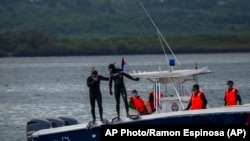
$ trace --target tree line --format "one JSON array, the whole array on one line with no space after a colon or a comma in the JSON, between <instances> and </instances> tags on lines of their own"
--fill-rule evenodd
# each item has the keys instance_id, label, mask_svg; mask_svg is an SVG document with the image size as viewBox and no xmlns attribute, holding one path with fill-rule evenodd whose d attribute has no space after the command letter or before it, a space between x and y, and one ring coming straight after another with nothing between
<instances>
[{"instance_id":1,"label":"tree line","mask_svg":"<svg viewBox=\"0 0 250 141\"><path fill-rule=\"evenodd\" d=\"M248 0L165 0L84 0L0 0L0 15L1 19L0 24L0 34L8 32L13 32L27 30L35 30L41 32L47 32L61 38L106 38L131 36L135 37L142 36L151 36L155 34L155 30L153 26L139 3L142 2L144 6L150 14L158 27L164 35L172 36L187 35L214 34L248 34L250 30L250 7L249 9L250 1Z\"/></svg>"},{"instance_id":2,"label":"tree line","mask_svg":"<svg viewBox=\"0 0 250 141\"><path fill-rule=\"evenodd\" d=\"M135 54L162 54L162 48L158 36L130 37L118 37L101 39L97 38L96 39L80 38L60 38L55 36L48 33L39 32L34 30L28 30L30 31L13 32L9 32L0 34L0 57L12 56L13 57L40 56L71 56L94 55L112 55ZM250 34L228 35L222 35L212 34L210 35L204 35L182 36L176 36L166 37L167 42L175 53L205 53L246 52L250 52Z\"/></svg>"}]
</instances>

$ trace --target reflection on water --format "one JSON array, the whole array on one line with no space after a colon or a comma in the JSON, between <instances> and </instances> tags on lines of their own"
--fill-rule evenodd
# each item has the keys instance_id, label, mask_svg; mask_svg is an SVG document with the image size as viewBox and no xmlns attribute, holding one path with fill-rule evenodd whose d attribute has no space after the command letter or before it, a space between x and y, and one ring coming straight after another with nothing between
<instances>
[{"instance_id":1,"label":"reflection on water","mask_svg":"<svg viewBox=\"0 0 250 141\"><path fill-rule=\"evenodd\" d=\"M88 98L88 89L86 85L86 79L90 73L91 68L95 67L101 75L108 76L108 63L117 62L117 68L120 64L121 56L88 56L86 57L43 57L21 58L0 58L0 135L1 141L25 141L26 122L33 118L63 116L70 116L74 117L81 123L91 120L90 109ZM250 53L242 54L197 54L177 55L178 58L184 68L194 68L197 62L199 67L208 66L214 73L206 75L200 77L200 84L207 97L209 103L211 107L220 106L224 105L223 98L224 91L226 88L226 81L230 79L234 80L237 87L238 87L244 103L250 102L250 81L249 77L250 63ZM125 56L127 64L124 70L128 72L139 71L161 70L168 69L165 56L157 55L141 55L129 56ZM114 97L109 95L108 86L108 82L101 82L101 88L103 96L104 117L109 119L115 116L115 102ZM128 93L128 95L132 89L136 89L146 100L152 87L152 85L145 80L136 81L125 80ZM96 115L99 116L98 110L96 110ZM190 84L186 87L191 89Z\"/></svg>"}]
</instances>

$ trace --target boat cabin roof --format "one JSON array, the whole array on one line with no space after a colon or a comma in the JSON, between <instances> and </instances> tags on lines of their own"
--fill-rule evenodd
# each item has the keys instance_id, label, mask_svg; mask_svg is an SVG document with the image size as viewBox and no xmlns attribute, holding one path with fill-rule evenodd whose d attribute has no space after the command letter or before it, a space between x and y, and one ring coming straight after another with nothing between
<instances>
[{"instance_id":1,"label":"boat cabin roof","mask_svg":"<svg viewBox=\"0 0 250 141\"><path fill-rule=\"evenodd\" d=\"M179 82L183 82L189 80L193 80L197 78L194 78L198 75L205 74L213 72L206 67L204 67L200 69L190 69L174 70L170 70L172 69L165 71L155 71L145 72L147 71L142 72L138 72L130 73L133 77L136 77L148 79L154 82L166 83Z\"/></svg>"}]
</instances>

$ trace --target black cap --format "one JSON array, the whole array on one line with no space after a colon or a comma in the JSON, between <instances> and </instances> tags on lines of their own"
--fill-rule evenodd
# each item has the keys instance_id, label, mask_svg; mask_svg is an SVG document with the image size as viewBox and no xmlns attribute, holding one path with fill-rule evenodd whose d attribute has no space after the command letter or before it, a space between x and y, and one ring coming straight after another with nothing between
<instances>
[{"instance_id":1,"label":"black cap","mask_svg":"<svg viewBox=\"0 0 250 141\"><path fill-rule=\"evenodd\" d=\"M197 90L199 90L199 85L198 84L194 84L193 87L194 88Z\"/></svg>"},{"instance_id":2,"label":"black cap","mask_svg":"<svg viewBox=\"0 0 250 141\"><path fill-rule=\"evenodd\" d=\"M108 68L112 70L115 69L115 65L113 64L109 64Z\"/></svg>"},{"instance_id":3,"label":"black cap","mask_svg":"<svg viewBox=\"0 0 250 141\"><path fill-rule=\"evenodd\" d=\"M98 71L97 70L93 70L92 73L92 75L98 75Z\"/></svg>"},{"instance_id":4,"label":"black cap","mask_svg":"<svg viewBox=\"0 0 250 141\"><path fill-rule=\"evenodd\" d=\"M136 93L137 95L137 90L134 89L133 91L132 89L132 93Z\"/></svg>"},{"instance_id":5,"label":"black cap","mask_svg":"<svg viewBox=\"0 0 250 141\"><path fill-rule=\"evenodd\" d=\"M232 80L228 80L227 83L227 85L232 84L233 84L233 81Z\"/></svg>"}]
</instances>

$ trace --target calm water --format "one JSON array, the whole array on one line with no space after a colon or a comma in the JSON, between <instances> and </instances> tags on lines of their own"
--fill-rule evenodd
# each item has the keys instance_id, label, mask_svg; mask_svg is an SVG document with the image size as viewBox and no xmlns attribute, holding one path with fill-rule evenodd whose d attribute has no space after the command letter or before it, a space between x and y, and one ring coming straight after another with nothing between
<instances>
[{"instance_id":1,"label":"calm water","mask_svg":"<svg viewBox=\"0 0 250 141\"><path fill-rule=\"evenodd\" d=\"M121 60L121 56L91 56L87 57L43 57L21 58L0 58L0 137L1 141L26 141L26 123L33 118L47 117L68 116L74 117L81 123L91 120L90 107L88 99L88 89L86 85L86 79L90 73L91 68L95 67L101 75L108 76L108 71L107 67L109 63L117 62L118 68ZM176 55L184 68L194 68L197 61L199 67L208 66L214 73L205 75L200 77L200 85L207 97L210 107L223 106L223 96L227 80L232 79L238 87L244 103L250 103L250 53L243 53L239 54L198 54ZM125 71L142 70L148 70L168 69L165 57L160 55L148 55L128 56L125 56L127 63ZM104 117L110 119L115 116L115 102L114 97L109 95L108 88L108 82L102 81L101 86L103 95ZM147 99L148 93L152 88L151 84L144 80L137 82L126 80L128 94L132 89L136 88L143 97ZM97 117L99 117L98 111L96 110Z\"/></svg>"}]
</instances>

